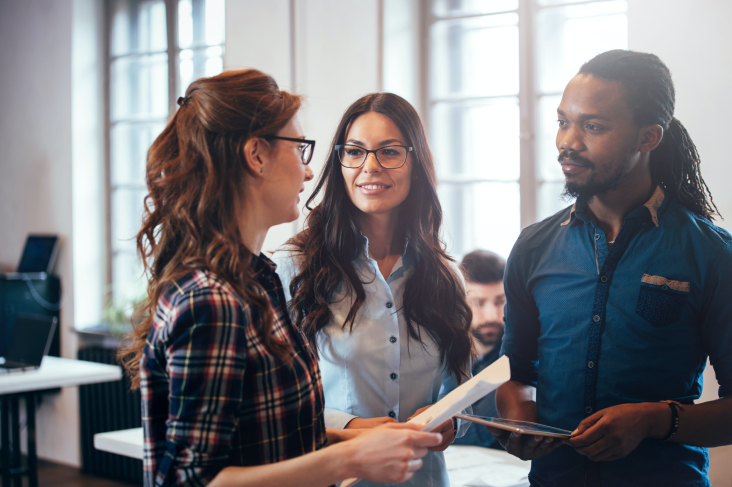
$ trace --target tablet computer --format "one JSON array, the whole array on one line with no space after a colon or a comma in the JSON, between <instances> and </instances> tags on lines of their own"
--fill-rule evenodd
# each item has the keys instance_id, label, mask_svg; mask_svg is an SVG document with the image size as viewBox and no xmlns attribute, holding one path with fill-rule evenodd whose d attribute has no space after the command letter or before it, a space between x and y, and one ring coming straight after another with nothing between
<instances>
[{"instance_id":1,"label":"tablet computer","mask_svg":"<svg viewBox=\"0 0 732 487\"><path fill-rule=\"evenodd\" d=\"M472 415L457 414L455 417L468 421L500 429L517 433L538 436L544 436L560 438L569 438L573 432L545 425L515 420L500 418L476 416Z\"/></svg>"}]
</instances>

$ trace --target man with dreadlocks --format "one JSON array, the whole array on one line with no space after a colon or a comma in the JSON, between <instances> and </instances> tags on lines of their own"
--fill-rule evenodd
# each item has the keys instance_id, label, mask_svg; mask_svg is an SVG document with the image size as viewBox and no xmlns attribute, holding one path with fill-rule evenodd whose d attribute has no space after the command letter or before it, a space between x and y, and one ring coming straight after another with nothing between
<instances>
[{"instance_id":1,"label":"man with dreadlocks","mask_svg":"<svg viewBox=\"0 0 732 487\"><path fill-rule=\"evenodd\" d=\"M565 194L577 199L573 206L523 230L507 263L505 278L507 303L503 350L511 362L512 379L497 390L497 407L502 417L541 423L575 431L567 442L532 436L493 432L509 452L532 461L531 484L539 486L709 486L707 448L732 442L732 236L710 222L717 211L699 169L699 156L686 130L674 116L675 92L668 69L655 55L618 50L604 53L587 62L567 85L558 110L557 149L566 181ZM702 374L708 356L715 370L721 399L694 406L702 391Z\"/></svg>"}]
</instances>

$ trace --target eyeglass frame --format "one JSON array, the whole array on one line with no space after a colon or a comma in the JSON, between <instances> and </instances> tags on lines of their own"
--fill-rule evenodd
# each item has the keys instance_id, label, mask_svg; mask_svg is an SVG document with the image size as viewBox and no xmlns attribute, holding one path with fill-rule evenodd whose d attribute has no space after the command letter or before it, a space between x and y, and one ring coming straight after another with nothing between
<instances>
[{"instance_id":1,"label":"eyeglass frame","mask_svg":"<svg viewBox=\"0 0 732 487\"><path fill-rule=\"evenodd\" d=\"M373 153L377 162L382 168L387 170L392 169L399 169L405 165L409 155L409 153L414 152L414 148L411 146L407 146L399 144L392 144L378 148L374 150L369 150L355 144L339 144L334 147L337 153L341 150L339 149L348 146L357 147L367 152L366 153L362 162L359 166L348 166L344 165L339 154L339 161L341 165L346 168L353 169L361 168L365 163L368 157L369 153ZM376 153L381 150L389 147L401 147L407 149L407 153L403 162L400 166L396 167L388 168L381 164Z\"/></svg>"},{"instance_id":2,"label":"eyeglass frame","mask_svg":"<svg viewBox=\"0 0 732 487\"><path fill-rule=\"evenodd\" d=\"M275 135L266 135L260 137L266 140L281 140L297 142L308 144L311 146L311 151L307 161L302 160L303 165L308 165L312 160L314 152L316 141L311 139L292 138L288 137L283 137Z\"/></svg>"}]
</instances>

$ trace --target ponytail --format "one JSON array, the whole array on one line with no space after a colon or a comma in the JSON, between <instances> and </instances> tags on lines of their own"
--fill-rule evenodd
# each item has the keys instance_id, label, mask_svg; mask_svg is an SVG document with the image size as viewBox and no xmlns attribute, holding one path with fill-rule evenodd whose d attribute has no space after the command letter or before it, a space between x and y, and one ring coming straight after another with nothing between
<instances>
[{"instance_id":1,"label":"ponytail","mask_svg":"<svg viewBox=\"0 0 732 487\"><path fill-rule=\"evenodd\" d=\"M611 50L598 55L583 65L578 73L592 75L603 79L620 82L624 89L628 105L631 109L638 127L657 124L664 128L664 136L659 146L650 153L651 170L655 181L663 187L667 195L673 198L690 211L709 220L715 215L720 216L708 187L701 176L700 167L700 159L696 148L684 126L673 116L675 107L675 90L668 67L654 54L622 50Z\"/></svg>"},{"instance_id":2,"label":"ponytail","mask_svg":"<svg viewBox=\"0 0 732 487\"><path fill-rule=\"evenodd\" d=\"M659 146L651 152L651 168L654 178L663 187L667 194L692 212L710 220L719 213L708 187L701 175L700 168L700 159L696 147L685 128L678 119L673 116Z\"/></svg>"}]
</instances>

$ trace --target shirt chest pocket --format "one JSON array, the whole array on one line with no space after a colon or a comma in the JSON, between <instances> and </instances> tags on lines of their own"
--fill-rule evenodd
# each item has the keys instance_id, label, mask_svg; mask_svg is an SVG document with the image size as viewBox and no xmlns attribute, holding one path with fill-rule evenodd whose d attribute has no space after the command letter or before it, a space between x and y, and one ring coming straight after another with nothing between
<instances>
[{"instance_id":1,"label":"shirt chest pocket","mask_svg":"<svg viewBox=\"0 0 732 487\"><path fill-rule=\"evenodd\" d=\"M670 280L664 277L644 274L639 293L636 312L655 327L659 328L677 322L680 318L690 291L690 282Z\"/></svg>"}]
</instances>

